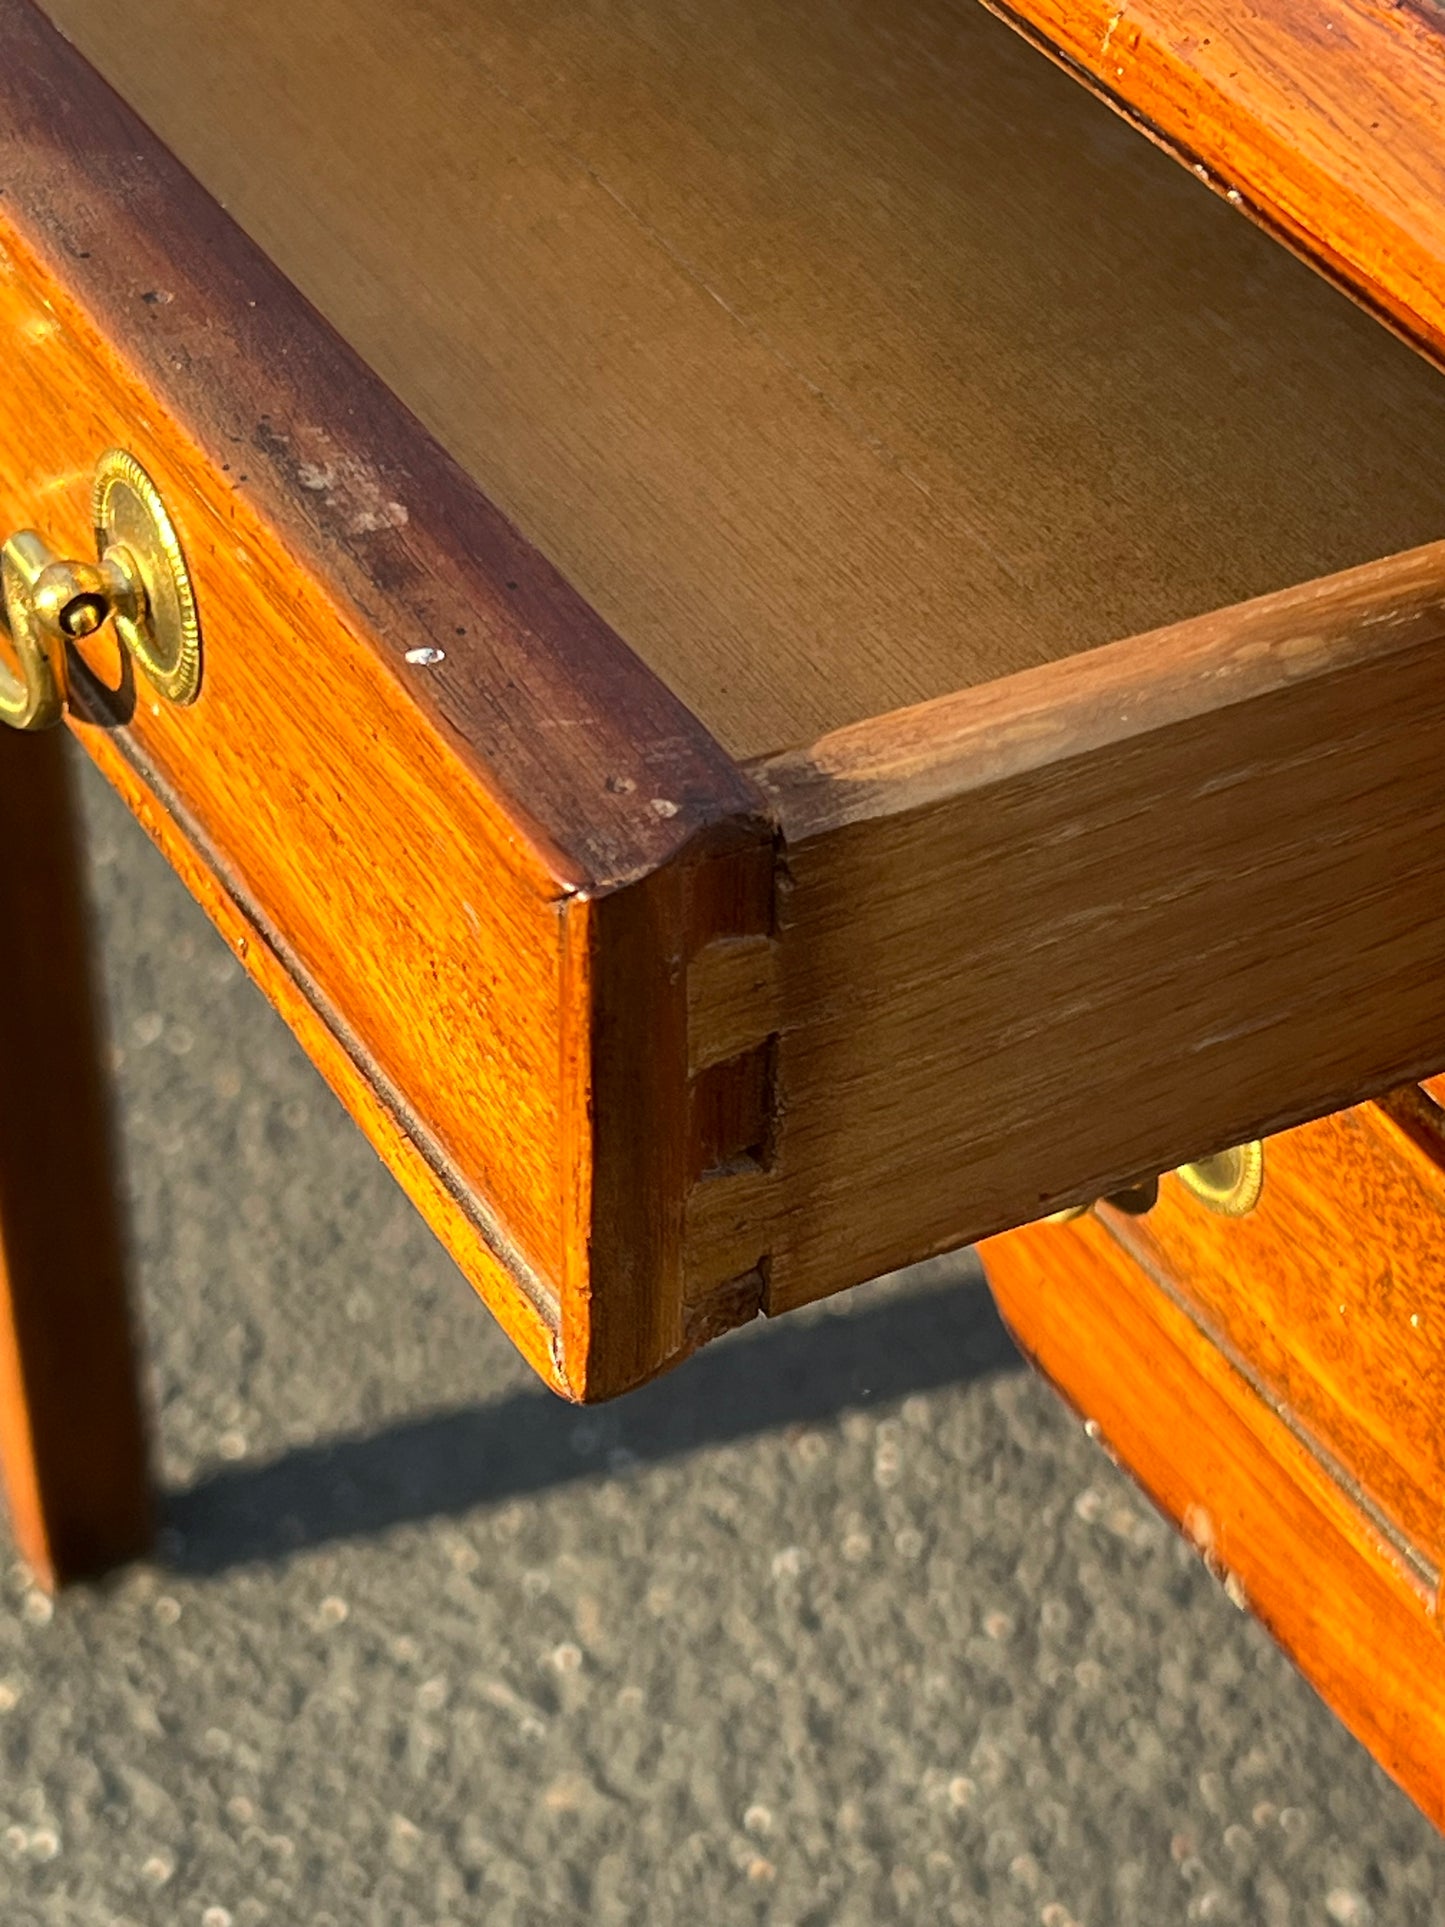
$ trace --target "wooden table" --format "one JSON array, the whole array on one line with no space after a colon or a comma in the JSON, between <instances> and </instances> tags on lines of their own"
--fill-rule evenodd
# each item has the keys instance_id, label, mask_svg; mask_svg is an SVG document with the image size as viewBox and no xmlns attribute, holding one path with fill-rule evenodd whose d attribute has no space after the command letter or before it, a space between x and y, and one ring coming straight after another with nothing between
<instances>
[{"instance_id":1,"label":"wooden table","mask_svg":"<svg viewBox=\"0 0 1445 1927\"><path fill-rule=\"evenodd\" d=\"M1439 1108L1419 1087L1445 1057L1444 761L1445 389L1433 368L1241 218L1256 213L1428 351L1440 348L1441 53L1424 16L1344 6L1258 18L1030 9L1029 29L1222 189L1216 200L977 8L828 5L420 0L401 33L384 2L0 0L0 531L38 532L10 550L10 621L32 667L15 712L58 713L128 801L538 1372L577 1400L620 1394L731 1327L980 1238L1013 1329L1422 1805L1444 1817L1445 1691L1437 1628ZM100 1568L145 1544L148 1510L62 774L52 737L6 732L0 746L7 1016L0 1065L4 1462L25 1555L55 1580ZM1172 1175L1153 1211L1036 1222L1266 1137L1264 1192L1247 1217L1221 1218ZM184 578L199 620L198 661L155 640ZM141 552L115 504L139 503L179 549Z\"/></svg>"}]
</instances>

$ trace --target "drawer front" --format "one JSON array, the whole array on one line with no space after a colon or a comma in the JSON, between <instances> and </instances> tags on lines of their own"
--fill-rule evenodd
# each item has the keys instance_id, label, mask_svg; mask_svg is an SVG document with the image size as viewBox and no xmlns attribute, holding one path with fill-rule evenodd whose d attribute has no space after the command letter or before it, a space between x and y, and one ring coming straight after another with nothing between
<instances>
[{"instance_id":1,"label":"drawer front","mask_svg":"<svg viewBox=\"0 0 1445 1927\"><path fill-rule=\"evenodd\" d=\"M527 1355L561 1388L583 1396L622 1388L685 1348L681 1242L689 1168L688 966L698 950L767 925L771 845L751 787L703 729L517 532L26 0L0 0L0 538L33 526L59 556L94 562L91 474L106 449L127 448L154 481L178 530L200 611L202 683L191 706L173 704L100 634L70 650L70 725L180 870Z\"/></svg>"},{"instance_id":2,"label":"drawer front","mask_svg":"<svg viewBox=\"0 0 1445 1927\"><path fill-rule=\"evenodd\" d=\"M1366 1104L1267 1140L1261 1201L1249 1215L1233 1219L1208 1209L1173 1175L1162 1179L1158 1205L1139 1218L1099 1205L1099 1217L1130 1256L1167 1285L1270 1399L1332 1460L1397 1534L1434 1567L1445 1563L1445 1264L1445 1177L1435 1159L1378 1107Z\"/></svg>"}]
</instances>

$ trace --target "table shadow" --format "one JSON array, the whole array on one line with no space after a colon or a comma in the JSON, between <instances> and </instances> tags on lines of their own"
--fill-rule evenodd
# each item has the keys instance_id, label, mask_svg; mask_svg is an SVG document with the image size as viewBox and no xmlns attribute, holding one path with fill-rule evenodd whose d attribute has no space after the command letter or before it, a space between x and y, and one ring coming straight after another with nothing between
<instances>
[{"instance_id":1,"label":"table shadow","mask_svg":"<svg viewBox=\"0 0 1445 1927\"><path fill-rule=\"evenodd\" d=\"M164 1500L163 1556L172 1569L205 1576L324 1544L379 1534L396 1525L453 1516L583 1480L593 1480L786 1428L829 1421L851 1408L874 1407L1019 1367L1022 1362L973 1261L954 1261L950 1280L865 1307L757 1324L713 1346L675 1371L612 1405L586 1409L570 1406L544 1390L520 1391L491 1404L422 1413L365 1436L341 1436L291 1449L270 1461L214 1470Z\"/></svg>"}]
</instances>

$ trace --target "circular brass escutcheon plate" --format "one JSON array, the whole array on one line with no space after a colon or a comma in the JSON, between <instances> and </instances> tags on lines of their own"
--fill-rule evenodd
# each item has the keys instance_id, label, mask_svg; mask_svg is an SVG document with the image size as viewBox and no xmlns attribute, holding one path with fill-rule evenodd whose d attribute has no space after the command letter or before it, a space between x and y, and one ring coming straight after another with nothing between
<instances>
[{"instance_id":1,"label":"circular brass escutcheon plate","mask_svg":"<svg viewBox=\"0 0 1445 1927\"><path fill-rule=\"evenodd\" d=\"M98 547L103 558L113 549L123 550L122 568L142 584L145 607L131 612L116 608L115 624L122 642L153 686L172 703L189 704L199 695L201 680L201 631L196 601L179 536L154 484L135 457L118 447L102 455L95 472L91 503Z\"/></svg>"},{"instance_id":2,"label":"circular brass escutcheon plate","mask_svg":"<svg viewBox=\"0 0 1445 1927\"><path fill-rule=\"evenodd\" d=\"M1259 1202L1264 1187L1265 1163L1263 1142L1253 1141L1178 1167L1177 1176L1191 1194L1208 1208L1224 1216L1241 1217L1252 1211Z\"/></svg>"}]
</instances>

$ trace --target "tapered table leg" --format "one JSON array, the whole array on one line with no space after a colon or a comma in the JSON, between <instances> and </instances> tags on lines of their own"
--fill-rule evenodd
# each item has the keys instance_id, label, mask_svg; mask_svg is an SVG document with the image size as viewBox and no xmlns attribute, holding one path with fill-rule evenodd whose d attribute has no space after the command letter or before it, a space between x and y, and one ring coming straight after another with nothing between
<instances>
[{"instance_id":1,"label":"tapered table leg","mask_svg":"<svg viewBox=\"0 0 1445 1927\"><path fill-rule=\"evenodd\" d=\"M0 728L0 1456L16 1539L27 1562L47 1586L98 1573L145 1550L152 1530L145 1427L126 1299L124 1249L88 960L75 809L60 730L28 736Z\"/></svg>"}]
</instances>

